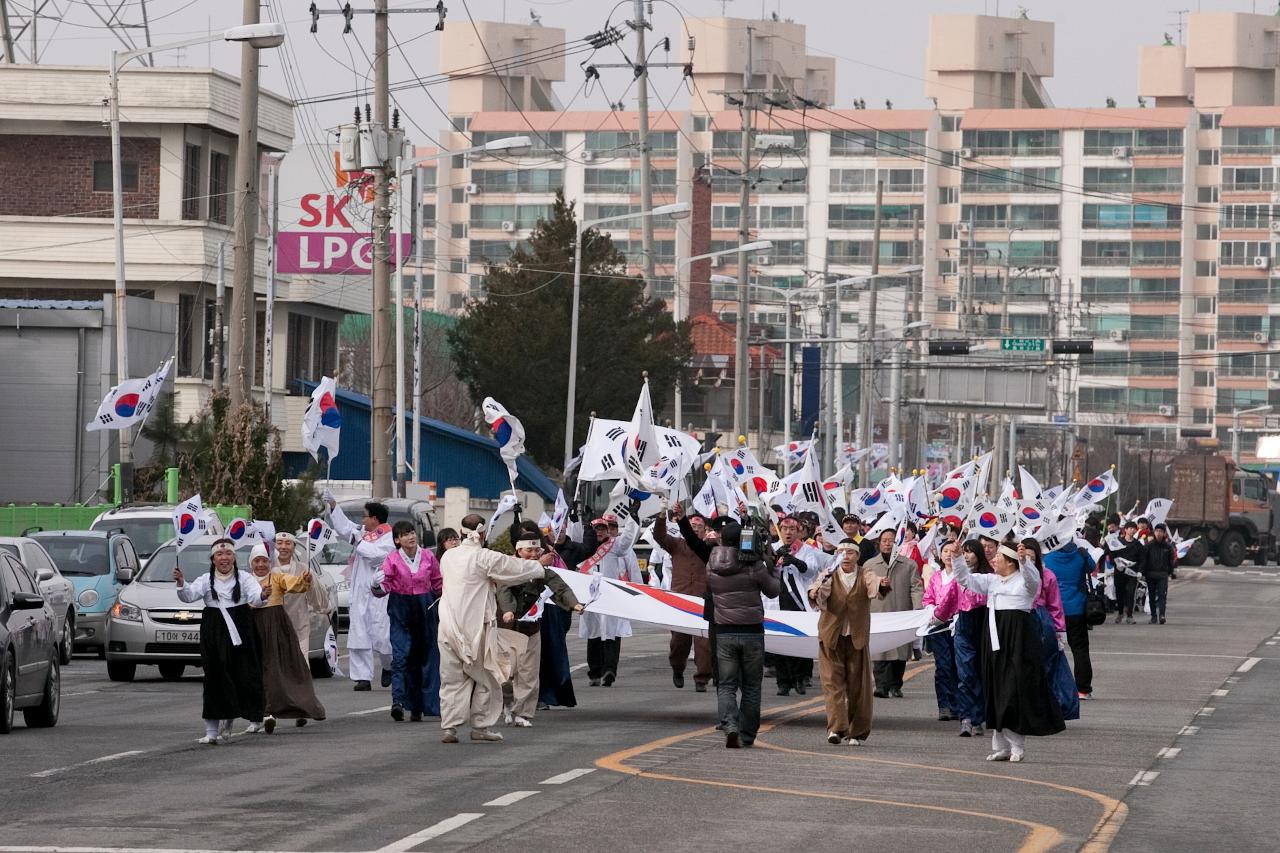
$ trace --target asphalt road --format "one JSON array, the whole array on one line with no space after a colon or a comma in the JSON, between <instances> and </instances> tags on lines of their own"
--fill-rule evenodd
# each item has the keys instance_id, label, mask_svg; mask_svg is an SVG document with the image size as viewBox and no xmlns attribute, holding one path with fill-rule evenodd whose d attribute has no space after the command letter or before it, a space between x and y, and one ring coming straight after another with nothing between
<instances>
[{"instance_id":1,"label":"asphalt road","mask_svg":"<svg viewBox=\"0 0 1280 853\"><path fill-rule=\"evenodd\" d=\"M766 697L766 728L754 750L726 751L714 730L714 695L672 688L663 636L650 631L624 642L622 672L615 688L591 688L577 671L578 708L538 713L534 729L507 729L504 744L440 744L438 723L394 723L387 714L388 692L354 693L345 679L316 682L330 719L300 730L285 725L274 735L241 736L221 747L199 746L199 676L171 684L146 667L132 684L111 683L99 661L80 656L65 669L62 720L52 731L18 728L0 741L0 852L73 848L89 853L142 849L172 851L360 851L564 850L584 851L754 849L916 851L920 850L1275 851L1277 844L1275 698L1280 680L1279 571L1274 568L1184 570L1170 591L1169 625L1104 625L1093 631L1096 697L1063 735L1030 741L1024 765L985 763L990 741L956 738L956 724L935 722L930 659L912 665L903 700L878 700L873 738L861 749L826 745L819 696ZM574 663L585 661L583 644L571 641Z\"/></svg>"}]
</instances>

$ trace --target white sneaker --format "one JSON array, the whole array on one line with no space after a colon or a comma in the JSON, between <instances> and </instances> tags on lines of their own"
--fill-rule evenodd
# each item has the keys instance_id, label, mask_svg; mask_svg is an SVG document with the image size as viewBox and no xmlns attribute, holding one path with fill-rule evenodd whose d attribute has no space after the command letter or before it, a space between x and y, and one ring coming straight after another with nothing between
<instances>
[{"instance_id":1,"label":"white sneaker","mask_svg":"<svg viewBox=\"0 0 1280 853\"><path fill-rule=\"evenodd\" d=\"M504 739L502 734L491 729L472 729L470 733L470 738L472 741L493 742L500 742Z\"/></svg>"},{"instance_id":2,"label":"white sneaker","mask_svg":"<svg viewBox=\"0 0 1280 853\"><path fill-rule=\"evenodd\" d=\"M254 734L263 732L265 729L263 722L251 722L244 732L244 734Z\"/></svg>"},{"instance_id":3,"label":"white sneaker","mask_svg":"<svg viewBox=\"0 0 1280 853\"><path fill-rule=\"evenodd\" d=\"M515 715L511 724L516 727L532 727L532 722L526 717L518 715Z\"/></svg>"},{"instance_id":4,"label":"white sneaker","mask_svg":"<svg viewBox=\"0 0 1280 853\"><path fill-rule=\"evenodd\" d=\"M1007 761L1011 760L1011 752L1003 750L999 750L990 754L986 757L986 761L992 762L999 761Z\"/></svg>"},{"instance_id":5,"label":"white sneaker","mask_svg":"<svg viewBox=\"0 0 1280 853\"><path fill-rule=\"evenodd\" d=\"M226 743L230 739L233 720L224 720L219 724L218 735L217 739L219 743Z\"/></svg>"},{"instance_id":6,"label":"white sneaker","mask_svg":"<svg viewBox=\"0 0 1280 853\"><path fill-rule=\"evenodd\" d=\"M510 709L504 709L503 716L504 723L509 726L513 724L514 718L512 713Z\"/></svg>"},{"instance_id":7,"label":"white sneaker","mask_svg":"<svg viewBox=\"0 0 1280 853\"><path fill-rule=\"evenodd\" d=\"M213 738L207 735L198 739L197 743L205 745L218 745L221 739L215 736Z\"/></svg>"},{"instance_id":8,"label":"white sneaker","mask_svg":"<svg viewBox=\"0 0 1280 853\"><path fill-rule=\"evenodd\" d=\"M1024 760L1024 752L1012 752L1009 758L1010 762L1018 763Z\"/></svg>"},{"instance_id":9,"label":"white sneaker","mask_svg":"<svg viewBox=\"0 0 1280 853\"><path fill-rule=\"evenodd\" d=\"M860 739L849 737L851 738L847 738L842 742L847 746L859 746L863 745L863 741L859 740Z\"/></svg>"}]
</instances>

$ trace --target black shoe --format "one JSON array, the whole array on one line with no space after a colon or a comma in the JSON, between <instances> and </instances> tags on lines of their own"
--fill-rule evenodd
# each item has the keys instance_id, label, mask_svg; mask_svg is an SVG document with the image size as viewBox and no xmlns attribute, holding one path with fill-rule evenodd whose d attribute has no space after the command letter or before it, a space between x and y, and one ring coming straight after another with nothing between
<instances>
[{"instance_id":1,"label":"black shoe","mask_svg":"<svg viewBox=\"0 0 1280 853\"><path fill-rule=\"evenodd\" d=\"M404 720L404 710L399 704L393 704L390 710L390 714L394 721L400 722Z\"/></svg>"},{"instance_id":2,"label":"black shoe","mask_svg":"<svg viewBox=\"0 0 1280 853\"><path fill-rule=\"evenodd\" d=\"M695 683L695 692L700 693L706 693L708 689L706 683Z\"/></svg>"},{"instance_id":3,"label":"black shoe","mask_svg":"<svg viewBox=\"0 0 1280 853\"><path fill-rule=\"evenodd\" d=\"M380 684L384 688L389 688L392 684L392 673L389 671L384 669L381 674Z\"/></svg>"},{"instance_id":4,"label":"black shoe","mask_svg":"<svg viewBox=\"0 0 1280 853\"><path fill-rule=\"evenodd\" d=\"M357 680L354 685L353 690L357 692L366 692L371 691L371 683L367 680Z\"/></svg>"},{"instance_id":5,"label":"black shoe","mask_svg":"<svg viewBox=\"0 0 1280 853\"><path fill-rule=\"evenodd\" d=\"M1149 621L1149 624L1158 624L1158 618L1154 616L1153 615Z\"/></svg>"},{"instance_id":6,"label":"black shoe","mask_svg":"<svg viewBox=\"0 0 1280 853\"><path fill-rule=\"evenodd\" d=\"M726 748L731 749L735 749L740 748L740 742L739 733L736 731L730 731L726 733L725 744Z\"/></svg>"},{"instance_id":7,"label":"black shoe","mask_svg":"<svg viewBox=\"0 0 1280 853\"><path fill-rule=\"evenodd\" d=\"M915 648L913 646L912 655L914 661L920 661L922 658L922 654L921 649Z\"/></svg>"},{"instance_id":8,"label":"black shoe","mask_svg":"<svg viewBox=\"0 0 1280 853\"><path fill-rule=\"evenodd\" d=\"M888 698L888 693L884 691L877 688L873 690L873 696L876 698Z\"/></svg>"},{"instance_id":9,"label":"black shoe","mask_svg":"<svg viewBox=\"0 0 1280 853\"><path fill-rule=\"evenodd\" d=\"M589 681L589 686L596 687L600 686L601 682L599 678L590 678Z\"/></svg>"},{"instance_id":10,"label":"black shoe","mask_svg":"<svg viewBox=\"0 0 1280 853\"><path fill-rule=\"evenodd\" d=\"M410 719L411 722L421 722L423 719L423 713L415 711L411 712Z\"/></svg>"},{"instance_id":11,"label":"black shoe","mask_svg":"<svg viewBox=\"0 0 1280 853\"><path fill-rule=\"evenodd\" d=\"M765 666L763 672L763 677L766 679L776 678L776 668L772 666Z\"/></svg>"},{"instance_id":12,"label":"black shoe","mask_svg":"<svg viewBox=\"0 0 1280 853\"><path fill-rule=\"evenodd\" d=\"M1159 618L1159 624L1164 625L1162 624L1166 624L1166 618L1162 616L1162 617Z\"/></svg>"},{"instance_id":13,"label":"black shoe","mask_svg":"<svg viewBox=\"0 0 1280 853\"><path fill-rule=\"evenodd\" d=\"M602 686L607 687L613 686L616 676L614 672L609 671L604 674L602 681Z\"/></svg>"},{"instance_id":14,"label":"black shoe","mask_svg":"<svg viewBox=\"0 0 1280 853\"><path fill-rule=\"evenodd\" d=\"M779 686L777 690L777 696L789 696L792 688L785 686Z\"/></svg>"},{"instance_id":15,"label":"black shoe","mask_svg":"<svg viewBox=\"0 0 1280 853\"><path fill-rule=\"evenodd\" d=\"M805 685L801 684L794 687L796 695L806 695L806 690Z\"/></svg>"},{"instance_id":16,"label":"black shoe","mask_svg":"<svg viewBox=\"0 0 1280 853\"><path fill-rule=\"evenodd\" d=\"M685 680L682 673L673 673L672 679L675 687L681 690L685 685Z\"/></svg>"},{"instance_id":17,"label":"black shoe","mask_svg":"<svg viewBox=\"0 0 1280 853\"><path fill-rule=\"evenodd\" d=\"M550 710L550 705L544 702L539 701L536 706L536 710L541 711Z\"/></svg>"},{"instance_id":18,"label":"black shoe","mask_svg":"<svg viewBox=\"0 0 1280 853\"><path fill-rule=\"evenodd\" d=\"M889 695L894 698L903 698L903 694L900 688L894 688L889 691Z\"/></svg>"}]
</instances>

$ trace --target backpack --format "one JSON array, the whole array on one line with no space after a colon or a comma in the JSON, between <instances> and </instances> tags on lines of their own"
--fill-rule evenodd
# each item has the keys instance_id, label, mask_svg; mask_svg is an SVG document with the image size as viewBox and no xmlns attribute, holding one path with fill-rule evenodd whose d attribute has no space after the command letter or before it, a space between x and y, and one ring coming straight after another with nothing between
<instances>
[{"instance_id":1,"label":"backpack","mask_svg":"<svg viewBox=\"0 0 1280 853\"><path fill-rule=\"evenodd\" d=\"M1085 596L1085 607L1084 614L1086 625L1095 626L1105 623L1107 617L1105 599L1090 579L1085 554L1081 551L1082 567L1082 585Z\"/></svg>"}]
</instances>

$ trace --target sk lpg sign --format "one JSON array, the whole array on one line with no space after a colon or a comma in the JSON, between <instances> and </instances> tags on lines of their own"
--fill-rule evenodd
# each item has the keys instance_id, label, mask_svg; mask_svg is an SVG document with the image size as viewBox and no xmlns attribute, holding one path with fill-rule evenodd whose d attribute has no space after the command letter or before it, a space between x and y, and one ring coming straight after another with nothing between
<instances>
[{"instance_id":1,"label":"sk lpg sign","mask_svg":"<svg viewBox=\"0 0 1280 853\"><path fill-rule=\"evenodd\" d=\"M302 215L298 220L300 230L280 231L277 241L277 269L280 273L310 275L358 274L372 271L372 235L353 231L347 207L352 199L349 195L315 194L304 195L300 200ZM400 234L400 257L407 257L411 246L411 234Z\"/></svg>"}]
</instances>

